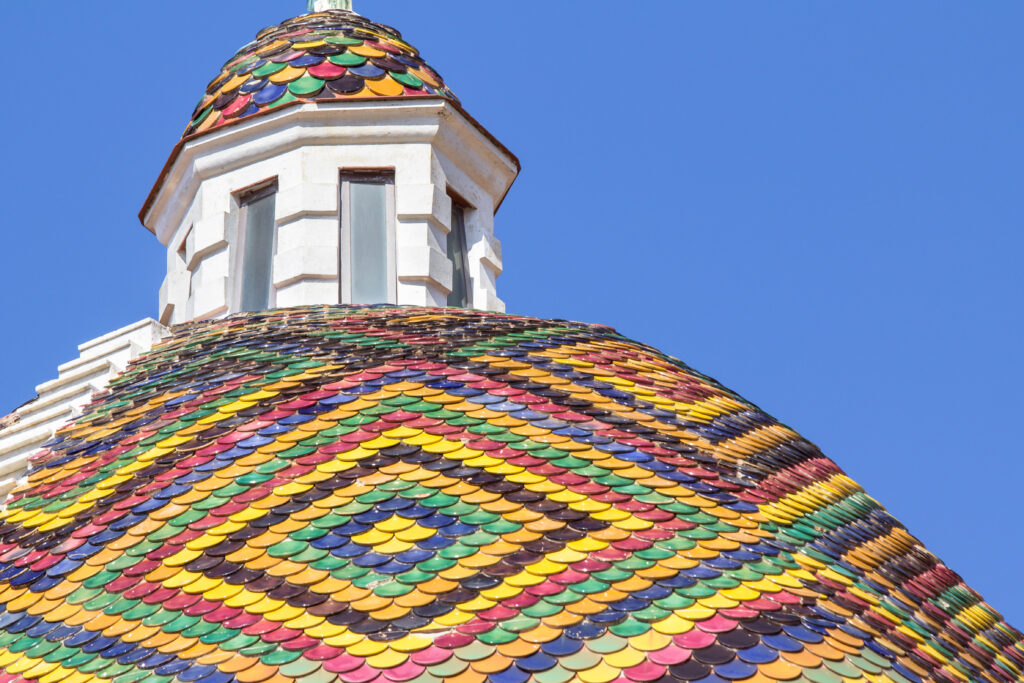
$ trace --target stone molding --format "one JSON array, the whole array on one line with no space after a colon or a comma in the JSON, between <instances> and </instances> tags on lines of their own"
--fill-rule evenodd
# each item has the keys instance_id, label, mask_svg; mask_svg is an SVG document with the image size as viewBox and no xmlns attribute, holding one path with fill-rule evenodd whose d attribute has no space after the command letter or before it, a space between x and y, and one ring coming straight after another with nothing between
<instances>
[{"instance_id":1,"label":"stone molding","mask_svg":"<svg viewBox=\"0 0 1024 683\"><path fill-rule=\"evenodd\" d=\"M58 377L36 387L37 397L0 419L0 500L4 497L26 471L29 457L54 435L55 431L79 415L83 407L133 360L150 349L170 331L153 319L144 319L77 346L80 357L58 366Z\"/></svg>"}]
</instances>

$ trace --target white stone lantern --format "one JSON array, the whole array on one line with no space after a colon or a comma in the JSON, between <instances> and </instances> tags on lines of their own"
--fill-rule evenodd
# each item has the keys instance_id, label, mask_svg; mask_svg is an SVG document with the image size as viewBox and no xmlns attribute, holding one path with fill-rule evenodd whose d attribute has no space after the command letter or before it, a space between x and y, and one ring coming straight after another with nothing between
<instances>
[{"instance_id":1,"label":"white stone lantern","mask_svg":"<svg viewBox=\"0 0 1024 683\"><path fill-rule=\"evenodd\" d=\"M176 148L140 215L143 222L167 248L168 273L160 292L159 321L170 324L244 311L242 302L244 210L247 192L270 186L274 192L271 271L267 308L310 304L373 303L444 306L453 287L453 267L446 244L453 225L453 202L463 215L469 287L466 307L502 312L504 305L496 294L496 280L502 269L500 245L494 235L494 215L518 172L518 160L457 105L441 97L305 103L186 140ZM342 197L346 179L372 172L390 179L384 227L386 299L357 301L345 267L359 267L350 240L343 240L346 230Z\"/></svg>"}]
</instances>

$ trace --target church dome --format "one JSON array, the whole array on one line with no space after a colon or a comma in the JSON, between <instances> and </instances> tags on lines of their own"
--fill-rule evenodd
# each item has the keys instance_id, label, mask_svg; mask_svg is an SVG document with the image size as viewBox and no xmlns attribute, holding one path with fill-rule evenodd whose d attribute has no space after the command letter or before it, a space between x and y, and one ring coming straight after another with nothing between
<instances>
[{"instance_id":1,"label":"church dome","mask_svg":"<svg viewBox=\"0 0 1024 683\"><path fill-rule=\"evenodd\" d=\"M453 309L323 306L276 310L178 326L171 337L135 362L34 458L27 482L14 492L0 523L0 681L180 681L201 683L439 681L514 683L730 681L1019 681L1024 675L1022 636L812 444L750 403L679 361L601 326Z\"/></svg>"},{"instance_id":2,"label":"church dome","mask_svg":"<svg viewBox=\"0 0 1024 683\"><path fill-rule=\"evenodd\" d=\"M404 41L397 30L368 20L348 10L327 10L297 17L261 31L254 40L240 49L210 84L195 110L183 137L188 137L297 102L437 96L457 102L456 97L434 70L424 62L415 48Z\"/></svg>"}]
</instances>

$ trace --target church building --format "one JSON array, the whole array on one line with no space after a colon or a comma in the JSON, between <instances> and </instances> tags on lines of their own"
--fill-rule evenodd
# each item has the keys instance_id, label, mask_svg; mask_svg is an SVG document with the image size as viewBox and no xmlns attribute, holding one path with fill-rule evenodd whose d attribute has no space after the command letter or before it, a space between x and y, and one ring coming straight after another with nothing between
<instances>
[{"instance_id":1,"label":"church building","mask_svg":"<svg viewBox=\"0 0 1024 683\"><path fill-rule=\"evenodd\" d=\"M1024 680L1024 637L817 447L745 399L676 359L603 326L508 314L497 290L503 263L495 218L520 169L518 158L487 130L400 32L354 13L346 0L311 0L307 13L260 31L211 80L142 207L139 220L167 250L156 315L84 344L32 400L0 423L0 683L677 683L1008 682Z\"/></svg>"}]
</instances>

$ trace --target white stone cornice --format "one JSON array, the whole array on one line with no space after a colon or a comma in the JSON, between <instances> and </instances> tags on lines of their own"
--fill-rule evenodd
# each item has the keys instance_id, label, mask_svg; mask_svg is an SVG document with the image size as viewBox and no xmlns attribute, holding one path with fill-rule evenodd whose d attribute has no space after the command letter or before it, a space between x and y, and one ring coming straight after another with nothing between
<instances>
[{"instance_id":1,"label":"white stone cornice","mask_svg":"<svg viewBox=\"0 0 1024 683\"><path fill-rule=\"evenodd\" d=\"M479 126L448 100L441 99L422 99L305 103L210 132L186 143L180 148L155 186L141 217L145 226L165 244L187 207L182 199L195 194L203 180L301 147L361 144L394 144L427 143L470 172L482 172L489 194L496 196L498 205L519 172L519 164L513 155L492 141Z\"/></svg>"}]
</instances>

